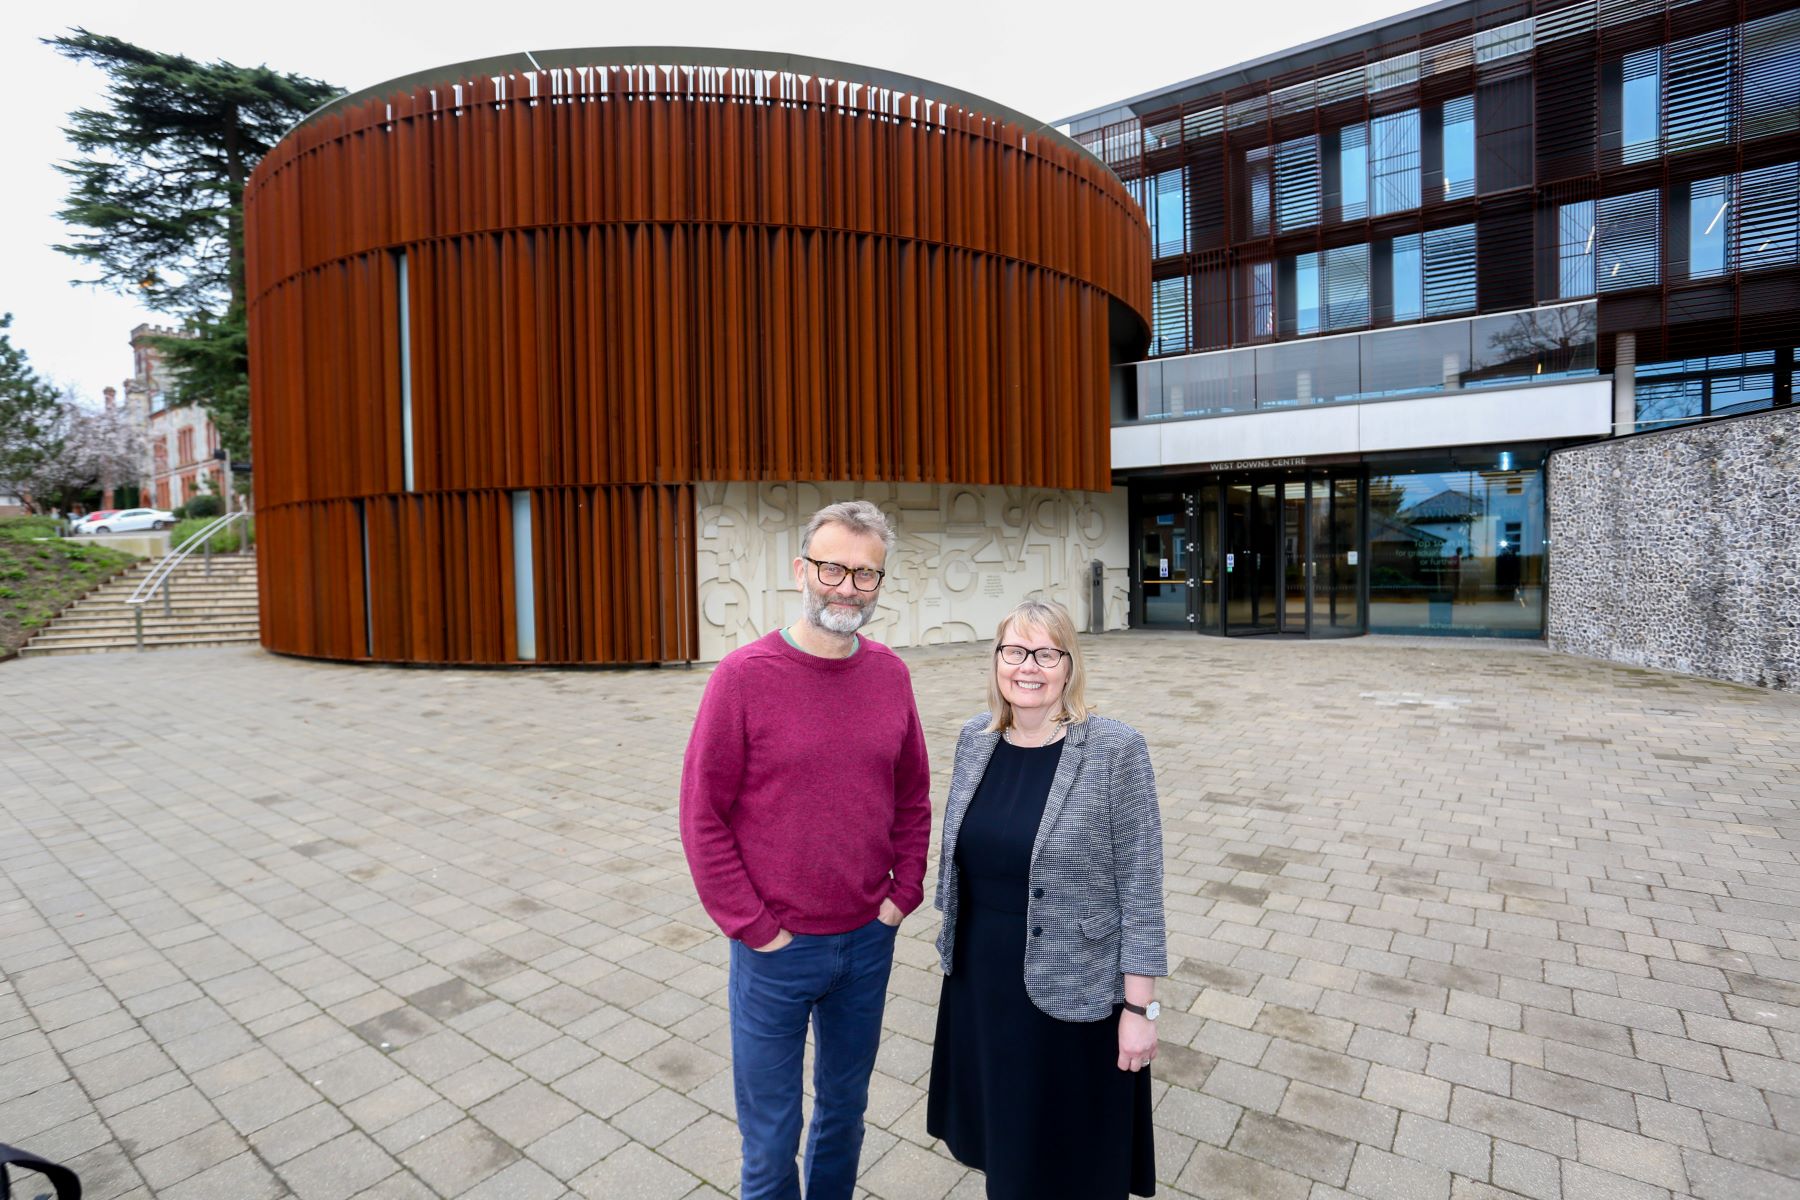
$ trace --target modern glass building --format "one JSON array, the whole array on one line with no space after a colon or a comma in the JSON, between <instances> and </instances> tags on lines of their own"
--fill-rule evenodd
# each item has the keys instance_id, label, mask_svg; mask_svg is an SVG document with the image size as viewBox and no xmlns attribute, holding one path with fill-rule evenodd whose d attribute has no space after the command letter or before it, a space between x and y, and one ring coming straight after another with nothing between
<instances>
[{"instance_id":1,"label":"modern glass building","mask_svg":"<svg viewBox=\"0 0 1800 1200\"><path fill-rule=\"evenodd\" d=\"M1541 637L1549 562L1543 456L1557 445L1791 404L1800 316L1800 8L1790 4L1662 0L1501 3L1461 0L1432 6L1072 117L1061 127L1115 168L1141 203L1152 231L1153 332L1146 358L1113 371L1113 479L1130 489L1133 624L1212 633L1335 636L1368 632Z\"/></svg>"}]
</instances>

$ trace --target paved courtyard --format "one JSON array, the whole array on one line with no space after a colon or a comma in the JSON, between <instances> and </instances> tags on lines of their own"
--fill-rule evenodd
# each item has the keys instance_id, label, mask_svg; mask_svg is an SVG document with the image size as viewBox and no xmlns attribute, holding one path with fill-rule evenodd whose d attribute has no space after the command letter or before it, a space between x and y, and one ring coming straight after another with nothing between
<instances>
[{"instance_id":1,"label":"paved courtyard","mask_svg":"<svg viewBox=\"0 0 1800 1200\"><path fill-rule=\"evenodd\" d=\"M0 1139L76 1165L91 1197L692 1200L735 1194L736 1156L724 1007L726 947L695 902L676 837L676 775L706 670L481 673L347 668L231 650L22 661L0 665ZM1690 1196L1756 1200L1800 1193L1800 698L1554 656L1537 646L1369 640L1310 645L1129 634L1091 643L1097 699L1148 734L1164 801L1171 961L1155 1087L1161 1197L1628 1200ZM984 1188L924 1134L924 1098L938 984L929 908L903 926L872 1099L862 1187L881 1200L981 1197ZM959 720L980 707L985 653L965 648L908 653L942 789ZM168 713L138 733L124 712Z\"/></svg>"}]
</instances>

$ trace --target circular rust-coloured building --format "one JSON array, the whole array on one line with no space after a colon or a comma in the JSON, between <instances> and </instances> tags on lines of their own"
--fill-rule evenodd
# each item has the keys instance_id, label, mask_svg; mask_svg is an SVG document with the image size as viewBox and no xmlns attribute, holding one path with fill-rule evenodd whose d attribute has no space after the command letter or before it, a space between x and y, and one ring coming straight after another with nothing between
<instances>
[{"instance_id":1,"label":"circular rust-coloured building","mask_svg":"<svg viewBox=\"0 0 1800 1200\"><path fill-rule=\"evenodd\" d=\"M446 67L347 96L301 122L258 165L245 194L263 644L273 651L337 659L432 663L637 663L701 658L697 526L722 519L700 488L808 481L884 484L900 508L911 484L1077 494L1109 489L1109 366L1142 348L1149 295L1148 237L1140 209L1109 169L1060 134L975 96L846 64L740 52L656 49L539 52Z\"/></svg>"}]
</instances>

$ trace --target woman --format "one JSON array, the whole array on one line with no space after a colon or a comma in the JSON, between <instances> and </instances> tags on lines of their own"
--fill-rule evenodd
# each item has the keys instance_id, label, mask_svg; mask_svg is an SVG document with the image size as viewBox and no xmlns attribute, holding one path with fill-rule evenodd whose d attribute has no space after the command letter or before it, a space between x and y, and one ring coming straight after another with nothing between
<instances>
[{"instance_id":1,"label":"woman","mask_svg":"<svg viewBox=\"0 0 1800 1200\"><path fill-rule=\"evenodd\" d=\"M927 1127L962 1163L986 1171L989 1200L1113 1200L1155 1194L1149 1067L1157 1048L1154 979L1167 973L1163 909L1161 829L1153 775L1144 738L1124 723L1089 714L1084 697L1085 672L1073 622L1062 606L1034 601L1020 605L999 624L989 679L990 711L970 720L960 733L944 820L936 905L944 914L938 945L944 975L928 1100Z\"/></svg>"}]
</instances>

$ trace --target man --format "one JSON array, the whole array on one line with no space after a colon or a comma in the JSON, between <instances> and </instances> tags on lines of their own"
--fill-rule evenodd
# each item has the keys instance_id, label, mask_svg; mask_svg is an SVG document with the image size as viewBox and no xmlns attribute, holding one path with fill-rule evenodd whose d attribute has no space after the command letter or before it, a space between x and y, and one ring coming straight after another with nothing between
<instances>
[{"instance_id":1,"label":"man","mask_svg":"<svg viewBox=\"0 0 1800 1200\"><path fill-rule=\"evenodd\" d=\"M792 570L803 599L802 619L726 656L709 680L686 752L680 801L680 833L701 902L730 941L729 1006L736 1103L742 1146L741 1200L800 1200L795 1160L801 1123L802 1059L809 1020L815 1028L814 1106L804 1165L807 1200L851 1200L896 931L902 918L920 904L930 830L929 766L908 670L892 651L855 633L873 617L894 533L880 509L864 500L821 508L806 525Z\"/></svg>"}]
</instances>

